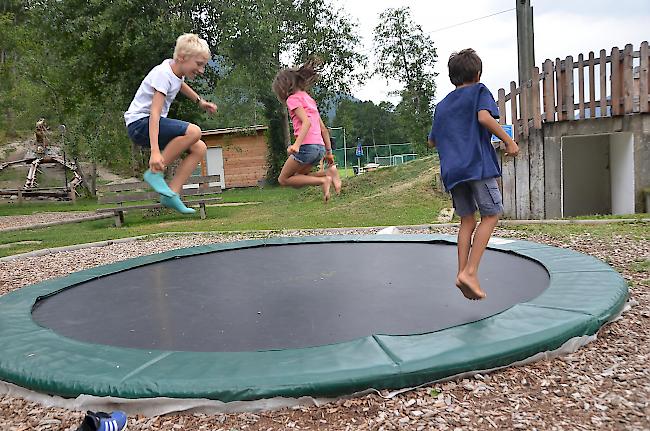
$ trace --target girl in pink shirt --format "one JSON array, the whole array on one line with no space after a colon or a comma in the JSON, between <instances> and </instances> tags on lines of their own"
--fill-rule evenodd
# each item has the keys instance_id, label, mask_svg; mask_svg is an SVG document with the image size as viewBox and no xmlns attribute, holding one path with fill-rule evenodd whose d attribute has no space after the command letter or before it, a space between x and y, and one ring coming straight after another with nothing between
<instances>
[{"instance_id":1,"label":"girl in pink shirt","mask_svg":"<svg viewBox=\"0 0 650 431\"><path fill-rule=\"evenodd\" d=\"M277 74L272 85L273 90L280 101L286 104L292 121L296 138L294 143L287 148L288 157L279 175L278 182L284 186L301 187L307 185L321 185L325 202L330 199L330 189L332 184L339 195L341 188L341 181L333 157L329 132L319 114L316 103L306 91L316 80L318 76L315 62L309 61L299 68L284 69ZM330 165L325 171L312 172L314 166L319 164L322 158Z\"/></svg>"}]
</instances>

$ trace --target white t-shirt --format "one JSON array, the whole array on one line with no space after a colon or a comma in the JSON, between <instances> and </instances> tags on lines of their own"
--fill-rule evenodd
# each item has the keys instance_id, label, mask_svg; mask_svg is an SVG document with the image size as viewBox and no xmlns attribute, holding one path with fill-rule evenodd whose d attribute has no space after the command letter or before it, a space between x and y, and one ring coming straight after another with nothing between
<instances>
[{"instance_id":1,"label":"white t-shirt","mask_svg":"<svg viewBox=\"0 0 650 431\"><path fill-rule=\"evenodd\" d=\"M153 68L143 80L135 95L128 109L124 115L125 122L127 126L131 123L139 119L150 116L152 102L155 91L159 91L165 95L165 99L161 113L161 117L167 117L171 103L174 100L180 89L184 79L175 75L171 68L172 59L167 59L157 66Z\"/></svg>"}]
</instances>

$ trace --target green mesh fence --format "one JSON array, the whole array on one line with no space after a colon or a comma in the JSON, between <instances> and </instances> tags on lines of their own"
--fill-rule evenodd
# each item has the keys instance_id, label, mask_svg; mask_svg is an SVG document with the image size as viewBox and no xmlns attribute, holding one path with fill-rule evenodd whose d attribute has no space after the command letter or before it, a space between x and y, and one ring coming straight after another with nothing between
<instances>
[{"instance_id":1,"label":"green mesh fence","mask_svg":"<svg viewBox=\"0 0 650 431\"><path fill-rule=\"evenodd\" d=\"M413 160L418 157L413 144L408 143L402 144L374 145L362 145L363 155L359 157L356 156L356 146L347 147L344 151L342 140L336 141L337 149L333 151L335 159L340 166L354 166L359 165L363 166L369 163L377 163L383 166L389 166L403 163Z\"/></svg>"}]
</instances>

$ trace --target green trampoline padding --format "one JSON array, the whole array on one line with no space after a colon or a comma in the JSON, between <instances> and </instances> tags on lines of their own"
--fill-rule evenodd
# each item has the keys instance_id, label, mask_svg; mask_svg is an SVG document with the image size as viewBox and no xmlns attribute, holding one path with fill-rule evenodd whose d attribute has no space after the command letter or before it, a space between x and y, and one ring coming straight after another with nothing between
<instances>
[{"instance_id":1,"label":"green trampoline padding","mask_svg":"<svg viewBox=\"0 0 650 431\"><path fill-rule=\"evenodd\" d=\"M396 336L372 335L346 342L305 348L246 352L199 352L143 350L79 342L37 325L32 318L32 308L38 299L88 280L165 260L217 251L276 245L333 242L337 243L380 242L455 243L455 238L447 235L379 235L375 236L331 236L263 239L182 249L133 259L80 272L20 289L0 298L0 379L32 390L69 397L85 394L129 398L171 397L178 398L205 398L225 401L250 400L274 397L334 396L372 388L379 389L409 387L465 372L505 366L538 353L556 349L571 338L595 334L603 324L621 311L628 297L627 283L609 266L595 258L573 251L520 240L490 245L491 249L513 253L539 262L550 274L550 285L540 296L485 319L425 334Z\"/></svg>"}]
</instances>

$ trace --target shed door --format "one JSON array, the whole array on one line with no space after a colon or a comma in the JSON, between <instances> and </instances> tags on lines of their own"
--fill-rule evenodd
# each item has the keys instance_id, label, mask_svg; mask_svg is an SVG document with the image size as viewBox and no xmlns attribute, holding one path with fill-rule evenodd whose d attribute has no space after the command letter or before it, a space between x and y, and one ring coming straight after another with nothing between
<instances>
[{"instance_id":1,"label":"shed door","mask_svg":"<svg viewBox=\"0 0 650 431\"><path fill-rule=\"evenodd\" d=\"M220 175L220 183L211 183L208 185L213 186L220 185L222 189L225 189L225 178L224 174L223 153L221 147L207 148L207 154L206 158L207 164L207 175Z\"/></svg>"}]
</instances>

